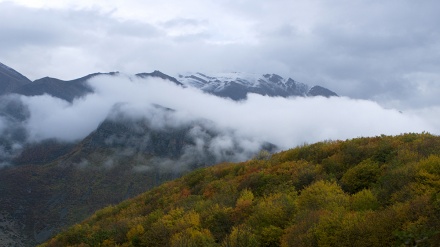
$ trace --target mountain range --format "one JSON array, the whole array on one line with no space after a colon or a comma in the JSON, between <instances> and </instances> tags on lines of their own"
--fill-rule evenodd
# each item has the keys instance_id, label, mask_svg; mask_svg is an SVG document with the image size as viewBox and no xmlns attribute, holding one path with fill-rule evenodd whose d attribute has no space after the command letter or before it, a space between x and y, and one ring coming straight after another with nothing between
<instances>
[{"instance_id":1,"label":"mountain range","mask_svg":"<svg viewBox=\"0 0 440 247\"><path fill-rule=\"evenodd\" d=\"M155 71L151 73L137 73L134 77L146 78L150 77L168 80L185 87L194 87L211 94L235 100L245 100L248 93L253 93L263 95L284 97L299 96L322 96L326 97L339 96L334 92L319 85L311 87L303 83L298 82L290 78L286 79L276 74L267 74L261 75L245 73L220 73L210 76L200 73L196 73L178 74L177 78L163 73L159 71ZM88 80L96 76L103 75L120 75L120 72L98 73L94 73L77 79L66 81L49 77L45 77L32 82L27 78L11 68L5 65L0 63L0 95L14 93L22 95L31 96L46 94L71 102L76 98L80 97L93 92L87 82Z\"/></svg>"},{"instance_id":2,"label":"mountain range","mask_svg":"<svg viewBox=\"0 0 440 247\"><path fill-rule=\"evenodd\" d=\"M257 154L261 149L270 152L277 150L276 146L268 142L260 143L257 149L251 150L244 146L247 141L224 130L217 128L216 124L205 119L197 119L177 126L172 123L175 110L158 105L151 105L146 110L170 120L158 128L151 119L143 118L131 119L124 114L124 105L115 105L111 114L92 132L81 140L70 142L53 139L30 141L26 125L32 113L17 95L23 97L47 94L70 103L93 92L93 88L87 83L91 78L102 76L136 78L142 79L157 78L168 80L183 88L193 87L210 94L234 100L245 100L248 93L282 97L338 96L333 92L320 86L309 87L305 84L273 74L267 74L260 76L241 73L217 74L210 76L200 73L179 74L175 77L157 71L132 75L125 75L118 72L96 73L68 81L47 77L32 81L13 69L0 63L0 159L0 241L7 246L33 246L49 238L64 228L81 221L100 208L123 201L199 167L209 166L219 162L232 161L239 161ZM228 145L218 145L226 140Z\"/></svg>"},{"instance_id":3,"label":"mountain range","mask_svg":"<svg viewBox=\"0 0 440 247\"><path fill-rule=\"evenodd\" d=\"M330 90L319 86L310 87L303 83L298 82L290 78L286 79L276 74L265 74L261 76L254 74L237 73L221 73L210 76L201 73L189 74L185 75L179 74L178 79L182 83L187 86L198 88L205 92L213 94L222 97L226 97L235 100L245 100L248 93L253 93L262 95L287 97L296 96L324 96L326 97L337 96L337 94Z\"/></svg>"}]
</instances>

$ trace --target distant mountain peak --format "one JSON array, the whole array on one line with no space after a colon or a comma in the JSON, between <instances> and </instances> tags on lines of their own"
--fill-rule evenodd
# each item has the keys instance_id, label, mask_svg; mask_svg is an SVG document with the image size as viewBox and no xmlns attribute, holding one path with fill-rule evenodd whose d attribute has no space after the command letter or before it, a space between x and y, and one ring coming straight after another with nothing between
<instances>
[{"instance_id":1,"label":"distant mountain peak","mask_svg":"<svg viewBox=\"0 0 440 247\"><path fill-rule=\"evenodd\" d=\"M280 76L276 74L266 74L262 76L264 77L270 81L271 82L275 83L279 83L283 82L283 78Z\"/></svg>"},{"instance_id":2,"label":"distant mountain peak","mask_svg":"<svg viewBox=\"0 0 440 247\"><path fill-rule=\"evenodd\" d=\"M198 72L192 73L179 74L177 77L182 84L189 87L194 87L208 93L223 97L230 98L234 100L241 100L246 99L248 93L254 93L263 95L283 97L298 96L308 97L306 96L323 96L328 97L333 96L337 96L337 94L323 87L315 88L316 87L310 88L308 85L294 80L290 78L286 79L279 75L275 74L265 74L261 75L257 74L236 72L228 73L217 73L209 75L203 73ZM311 89L314 91L310 92Z\"/></svg>"},{"instance_id":3,"label":"distant mountain peak","mask_svg":"<svg viewBox=\"0 0 440 247\"><path fill-rule=\"evenodd\" d=\"M155 70L151 73L139 73L134 76L136 76L142 78L155 77L162 78L162 79L171 81L178 85L183 85L182 83L177 80L177 79L162 72L158 70Z\"/></svg>"},{"instance_id":4,"label":"distant mountain peak","mask_svg":"<svg viewBox=\"0 0 440 247\"><path fill-rule=\"evenodd\" d=\"M338 97L338 95L334 92L326 88L319 86L315 86L311 88L308 93L308 96L318 96L331 97L335 96Z\"/></svg>"}]
</instances>

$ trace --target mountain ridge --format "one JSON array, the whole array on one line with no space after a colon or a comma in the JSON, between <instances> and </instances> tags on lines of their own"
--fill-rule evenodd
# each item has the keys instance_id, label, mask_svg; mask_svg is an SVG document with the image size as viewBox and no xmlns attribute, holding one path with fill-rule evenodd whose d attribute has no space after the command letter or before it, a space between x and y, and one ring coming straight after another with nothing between
<instances>
[{"instance_id":1,"label":"mountain ridge","mask_svg":"<svg viewBox=\"0 0 440 247\"><path fill-rule=\"evenodd\" d=\"M108 75L113 76L119 74L118 72L101 73L100 72L96 73L90 74L83 77L67 81L61 80L56 78L46 77L39 79L15 89L12 93L28 96L34 96L46 94L72 102L76 98L82 97L89 93L93 92L92 88L87 84L88 80L96 76L104 75Z\"/></svg>"},{"instance_id":2,"label":"mountain ridge","mask_svg":"<svg viewBox=\"0 0 440 247\"><path fill-rule=\"evenodd\" d=\"M0 62L0 95L5 94L10 92L14 89L20 86L22 86L31 83L31 80L21 74L15 70Z\"/></svg>"},{"instance_id":3,"label":"mountain ridge","mask_svg":"<svg viewBox=\"0 0 440 247\"><path fill-rule=\"evenodd\" d=\"M232 73L219 73L213 76L198 72L184 75L179 73L177 77L171 76L157 70L150 73L138 73L132 76L140 78L158 78L171 81L177 85L187 87L193 87L214 95L232 99L237 101L246 99L248 93L253 93L275 97L292 97L296 96L307 97L321 96L326 97L330 97L339 96L334 92L321 86L317 86L311 87L306 84L296 81L290 78L285 79L279 75L275 74L261 74L263 75L236 72ZM46 94L71 102L75 99L93 93L93 89L87 84L88 80L94 77L104 75L115 76L121 74L118 72L113 72L103 73L99 72L90 74L79 78L65 81L56 78L46 77L31 81L21 74L5 65L0 63L0 95L11 93L28 96L33 96Z\"/></svg>"}]
</instances>

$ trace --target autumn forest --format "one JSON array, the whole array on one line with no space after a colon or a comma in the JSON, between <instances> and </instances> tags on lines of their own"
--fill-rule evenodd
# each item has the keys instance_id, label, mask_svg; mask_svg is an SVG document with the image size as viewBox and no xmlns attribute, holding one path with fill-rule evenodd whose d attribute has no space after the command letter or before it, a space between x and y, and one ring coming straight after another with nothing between
<instances>
[{"instance_id":1,"label":"autumn forest","mask_svg":"<svg viewBox=\"0 0 440 247\"><path fill-rule=\"evenodd\" d=\"M251 160L240 163L225 163L193 171L176 180L168 182L120 204L106 207L84 221L69 228L41 246L225 246L284 246L436 246L440 241L440 137L426 133L351 139L346 141L328 141L302 146L275 154L263 151Z\"/></svg>"}]
</instances>

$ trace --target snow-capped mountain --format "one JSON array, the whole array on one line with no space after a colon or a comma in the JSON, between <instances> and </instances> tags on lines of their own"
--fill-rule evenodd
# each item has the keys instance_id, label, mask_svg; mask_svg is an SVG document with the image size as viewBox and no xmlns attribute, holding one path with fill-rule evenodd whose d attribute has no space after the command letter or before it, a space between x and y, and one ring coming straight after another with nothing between
<instances>
[{"instance_id":1,"label":"snow-capped mountain","mask_svg":"<svg viewBox=\"0 0 440 247\"><path fill-rule=\"evenodd\" d=\"M311 87L308 85L294 80L290 78L286 79L276 74L266 74L262 75L256 74L236 72L230 73L218 73L210 75L202 73L193 73L179 74L175 78L159 71L155 71L151 73L140 73L133 76L140 78L159 78L171 81L180 86L189 87L193 87L214 95L235 100L241 100L246 99L248 93L253 93L262 95L283 97L300 96L304 97L311 96L326 96L324 97L338 96L335 92L320 86ZM4 95L10 93L31 96L46 94L71 102L75 99L94 92L87 82L90 78L101 75L107 75L114 76L119 75L124 76L117 72L103 73L95 73L73 80L65 81L49 77L45 77L32 82L27 78L11 68L1 63L0 64L0 95Z\"/></svg>"},{"instance_id":2,"label":"snow-capped mountain","mask_svg":"<svg viewBox=\"0 0 440 247\"><path fill-rule=\"evenodd\" d=\"M286 79L276 74L266 74L262 75L234 72L236 73L221 73L213 75L208 75L201 73L197 73L179 74L176 79L188 87L194 87L218 96L230 98L234 100L240 100L245 99L248 93L254 93L263 95L284 97L297 96L324 96L326 97L337 96L337 94L327 89L320 86L309 87L308 85L294 80L290 78Z\"/></svg>"}]
</instances>

